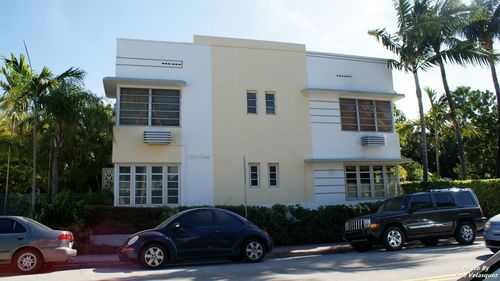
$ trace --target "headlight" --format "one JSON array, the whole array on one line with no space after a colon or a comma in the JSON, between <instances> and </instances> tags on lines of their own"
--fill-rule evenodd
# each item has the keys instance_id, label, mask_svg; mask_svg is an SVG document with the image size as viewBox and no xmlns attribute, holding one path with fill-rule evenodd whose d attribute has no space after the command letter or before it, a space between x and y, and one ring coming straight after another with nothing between
<instances>
[{"instance_id":1,"label":"headlight","mask_svg":"<svg viewBox=\"0 0 500 281\"><path fill-rule=\"evenodd\" d=\"M489 221L487 223L486 221L485 227L485 231L486 231L490 228L491 224Z\"/></svg>"},{"instance_id":2,"label":"headlight","mask_svg":"<svg viewBox=\"0 0 500 281\"><path fill-rule=\"evenodd\" d=\"M371 219L369 218L365 218L367 219L363 219L363 227L365 228L369 228L371 223Z\"/></svg>"},{"instance_id":3,"label":"headlight","mask_svg":"<svg viewBox=\"0 0 500 281\"><path fill-rule=\"evenodd\" d=\"M129 246L133 244L137 241L139 237L137 235L133 237L127 242L127 246L128 244Z\"/></svg>"}]
</instances>

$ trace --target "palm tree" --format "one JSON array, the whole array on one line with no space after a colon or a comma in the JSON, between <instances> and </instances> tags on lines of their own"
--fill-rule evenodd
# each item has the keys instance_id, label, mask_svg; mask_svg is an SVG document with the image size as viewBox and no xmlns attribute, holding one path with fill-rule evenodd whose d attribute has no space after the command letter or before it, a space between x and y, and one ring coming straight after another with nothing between
<instances>
[{"instance_id":1,"label":"palm tree","mask_svg":"<svg viewBox=\"0 0 500 281\"><path fill-rule=\"evenodd\" d=\"M11 53L11 59L4 58L5 65L13 70L12 75L16 77L23 82L12 86L9 90L4 88L7 94L12 95L13 89L16 89L15 104L19 101L28 101L29 105L27 110L32 114L32 140L33 144L32 151L32 194L31 202L33 207L35 201L36 184L37 170L37 145L38 113L40 110L40 100L47 92L47 91L65 81L76 81L81 82L84 76L84 72L77 68L70 68L56 77L47 67L43 67L40 73L34 72L26 63L22 54L19 60Z\"/></svg>"},{"instance_id":2,"label":"palm tree","mask_svg":"<svg viewBox=\"0 0 500 281\"><path fill-rule=\"evenodd\" d=\"M416 1L412 7L410 0L394 0L394 7L397 13L398 27L398 31L394 34L390 34L384 29L369 30L369 34L373 36L386 48L398 56L398 60L389 60L388 64L391 67L413 73L418 103L420 122L420 127L425 128L425 122L422 98L422 94L418 74L419 70L426 70L430 65L429 60L431 52L429 45L425 43L423 33L419 30L415 28L423 18L421 5L421 1ZM421 148L423 171L423 178L424 182L428 182L428 163L426 134L425 130L421 130Z\"/></svg>"},{"instance_id":3,"label":"palm tree","mask_svg":"<svg viewBox=\"0 0 500 281\"><path fill-rule=\"evenodd\" d=\"M446 0L442 1L438 1L433 5L428 1L421 7L426 10L423 13L427 19L422 21L419 27L426 35L425 39L431 47L435 55L428 60L433 64L439 66L447 103L449 107L449 117L453 125L458 148L458 152L460 161L460 176L465 179L467 177L466 164L466 158L464 150L463 138L460 124L457 119L455 102L454 101L448 84L445 67L446 62L456 63L461 65L472 64L487 64L490 57L489 53L485 52L474 43L467 41L462 41L456 38L458 31L463 25L468 14L468 8L459 0Z\"/></svg>"},{"instance_id":4,"label":"palm tree","mask_svg":"<svg viewBox=\"0 0 500 281\"><path fill-rule=\"evenodd\" d=\"M486 51L493 52L494 50L493 44L495 40L500 38L500 9L499 0L474 0L472 3L472 7L474 8L470 23L463 29L463 34L470 40L474 42L479 42L480 46ZM497 111L498 115L497 128L497 140L495 166L496 177L500 177L500 88L495 66L496 59L492 57L489 62L497 100Z\"/></svg>"},{"instance_id":5,"label":"palm tree","mask_svg":"<svg viewBox=\"0 0 500 281\"><path fill-rule=\"evenodd\" d=\"M65 82L50 90L49 94L42 97L41 102L45 111L52 134L52 174L51 179L52 183L51 194L53 198L57 194L59 189L59 173L60 153L63 147L66 129L72 127L81 127L80 123L87 108L93 108L95 104L99 104L99 99L86 91L77 83L71 83Z\"/></svg>"}]
</instances>

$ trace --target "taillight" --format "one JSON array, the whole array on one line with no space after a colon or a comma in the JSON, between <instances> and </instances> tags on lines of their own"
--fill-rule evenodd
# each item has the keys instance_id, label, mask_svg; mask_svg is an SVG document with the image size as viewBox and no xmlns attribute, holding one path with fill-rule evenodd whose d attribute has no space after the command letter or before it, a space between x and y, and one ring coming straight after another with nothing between
<instances>
[{"instance_id":1,"label":"taillight","mask_svg":"<svg viewBox=\"0 0 500 281\"><path fill-rule=\"evenodd\" d=\"M70 242L74 240L73 234L71 233L63 233L58 236L58 240L63 241L70 241Z\"/></svg>"}]
</instances>

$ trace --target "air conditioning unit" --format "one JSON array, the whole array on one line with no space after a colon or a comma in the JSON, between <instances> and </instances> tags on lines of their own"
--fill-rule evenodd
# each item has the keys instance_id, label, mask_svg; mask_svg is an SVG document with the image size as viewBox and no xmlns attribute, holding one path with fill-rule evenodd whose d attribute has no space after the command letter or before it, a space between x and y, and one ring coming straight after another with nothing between
<instances>
[{"instance_id":1,"label":"air conditioning unit","mask_svg":"<svg viewBox=\"0 0 500 281\"><path fill-rule=\"evenodd\" d=\"M377 147L386 146L387 144L387 140L385 135L368 135L366 136L362 136L361 138L361 142L362 146L367 147Z\"/></svg>"},{"instance_id":2,"label":"air conditioning unit","mask_svg":"<svg viewBox=\"0 0 500 281\"><path fill-rule=\"evenodd\" d=\"M172 140L172 135L170 131L162 130L145 130L144 133L144 143L155 144L170 144Z\"/></svg>"}]
</instances>

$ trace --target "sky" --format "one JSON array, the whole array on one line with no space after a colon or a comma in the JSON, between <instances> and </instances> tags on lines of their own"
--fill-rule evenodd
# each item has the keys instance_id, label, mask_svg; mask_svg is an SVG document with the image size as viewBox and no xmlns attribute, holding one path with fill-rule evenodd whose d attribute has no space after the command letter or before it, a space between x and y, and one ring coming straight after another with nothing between
<instances>
[{"instance_id":1,"label":"sky","mask_svg":"<svg viewBox=\"0 0 500 281\"><path fill-rule=\"evenodd\" d=\"M46 66L57 74L73 66L86 70L85 86L99 96L105 96L101 78L115 75L116 38L126 38L180 42L192 42L193 35L204 35L298 43L305 44L308 51L316 51L385 58L396 58L366 33L369 29L386 28L391 32L396 31L396 15L391 0L177 0L9 0L0 0L0 28L2 35L0 39L0 55L9 57L11 53L18 55L25 52L23 39L26 43L34 71ZM463 85L476 89L493 91L493 84L489 67L456 66L448 65L447 74L451 90ZM414 83L412 76L393 69L394 90L407 96L396 104L409 118L417 118L418 114ZM420 75L421 85L430 87L440 93L444 92L439 70L435 68ZM425 108L430 107L426 101Z\"/></svg>"}]
</instances>

